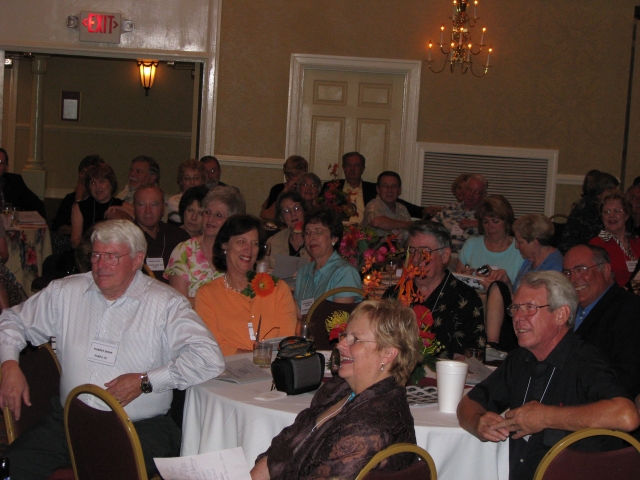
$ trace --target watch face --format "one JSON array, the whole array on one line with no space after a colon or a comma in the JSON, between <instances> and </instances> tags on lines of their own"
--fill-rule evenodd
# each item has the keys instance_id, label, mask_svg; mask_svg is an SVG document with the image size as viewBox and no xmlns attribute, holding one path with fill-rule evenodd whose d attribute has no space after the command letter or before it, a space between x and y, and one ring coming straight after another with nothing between
<instances>
[{"instance_id":1,"label":"watch face","mask_svg":"<svg viewBox=\"0 0 640 480\"><path fill-rule=\"evenodd\" d=\"M145 376L142 376L141 385L141 391L144 393L151 393L153 388L151 383L149 380L147 375L143 375Z\"/></svg>"}]
</instances>

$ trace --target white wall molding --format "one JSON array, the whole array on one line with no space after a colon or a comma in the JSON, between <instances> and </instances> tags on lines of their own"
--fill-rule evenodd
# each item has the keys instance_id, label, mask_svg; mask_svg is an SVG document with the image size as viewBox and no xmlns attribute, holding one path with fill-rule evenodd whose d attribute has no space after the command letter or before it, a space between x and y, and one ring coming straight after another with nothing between
<instances>
[{"instance_id":1,"label":"white wall molding","mask_svg":"<svg viewBox=\"0 0 640 480\"><path fill-rule=\"evenodd\" d=\"M250 157L242 156L220 155L216 155L216 157L222 166L246 167L257 168L278 169L282 171L284 160L280 158Z\"/></svg>"},{"instance_id":2,"label":"white wall molding","mask_svg":"<svg viewBox=\"0 0 640 480\"><path fill-rule=\"evenodd\" d=\"M584 175L559 174L557 174L556 181L557 185L582 185L584 180Z\"/></svg>"},{"instance_id":3,"label":"white wall molding","mask_svg":"<svg viewBox=\"0 0 640 480\"><path fill-rule=\"evenodd\" d=\"M123 129L99 127L87 127L71 125L54 125L51 124L43 126L46 131L55 132L78 133L129 136L137 136L156 137L167 138L165 137L190 139L192 135L191 132L152 130ZM30 126L26 123L20 123L16 125L16 130L29 130Z\"/></svg>"},{"instance_id":4,"label":"white wall molding","mask_svg":"<svg viewBox=\"0 0 640 480\"><path fill-rule=\"evenodd\" d=\"M420 184L415 173L420 168L416 153L417 149L417 134L421 68L423 62L409 60L332 56L326 55L292 54L290 64L289 105L288 109L285 157L298 153L299 135L301 126L304 73L305 69L315 69L394 74L401 74L405 76L403 114L399 162L399 173L403 180L403 197L410 201L415 202L420 198Z\"/></svg>"}]
</instances>

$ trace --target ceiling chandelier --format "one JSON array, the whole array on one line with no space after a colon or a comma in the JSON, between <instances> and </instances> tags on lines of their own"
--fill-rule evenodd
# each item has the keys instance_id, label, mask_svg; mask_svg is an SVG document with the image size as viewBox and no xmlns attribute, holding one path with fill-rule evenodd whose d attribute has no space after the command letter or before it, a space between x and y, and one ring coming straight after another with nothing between
<instances>
[{"instance_id":1,"label":"ceiling chandelier","mask_svg":"<svg viewBox=\"0 0 640 480\"><path fill-rule=\"evenodd\" d=\"M438 70L432 69L432 50L433 44L431 40L429 41L428 60L428 66L431 71L435 73L443 72L448 62L453 73L457 64L461 65L460 69L463 74L469 71L476 77L482 77L488 72L490 59L492 48L489 47L485 63L482 68L481 73L476 73L473 68L473 58L482 52L484 45L484 39L486 28L482 27L482 32L480 43L476 44L478 50L474 52L472 48L471 35L470 31L476 24L478 19L477 12L478 0L473 0L473 16L472 20L468 12L471 2L467 0L453 0L452 26L451 39L448 50L445 50L444 37L445 25L441 26L439 46L442 53L445 57L442 67Z\"/></svg>"}]
</instances>

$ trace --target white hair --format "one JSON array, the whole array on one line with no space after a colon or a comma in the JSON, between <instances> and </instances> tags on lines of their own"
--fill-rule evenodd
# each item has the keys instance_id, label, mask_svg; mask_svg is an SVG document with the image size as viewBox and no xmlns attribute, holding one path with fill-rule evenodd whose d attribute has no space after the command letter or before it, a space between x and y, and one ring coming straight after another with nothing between
<instances>
[{"instance_id":1,"label":"white hair","mask_svg":"<svg viewBox=\"0 0 640 480\"><path fill-rule=\"evenodd\" d=\"M128 246L130 250L130 255L133 259L136 254L141 252L146 255L147 245L143 232L136 224L128 220L107 220L94 225L94 230L91 236L91 243L98 241L105 244L124 244Z\"/></svg>"}]
</instances>

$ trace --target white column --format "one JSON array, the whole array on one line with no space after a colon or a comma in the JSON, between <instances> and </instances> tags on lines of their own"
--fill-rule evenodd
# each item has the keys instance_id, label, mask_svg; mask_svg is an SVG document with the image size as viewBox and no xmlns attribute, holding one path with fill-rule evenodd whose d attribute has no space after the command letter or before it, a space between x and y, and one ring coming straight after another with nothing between
<instances>
[{"instance_id":1,"label":"white column","mask_svg":"<svg viewBox=\"0 0 640 480\"><path fill-rule=\"evenodd\" d=\"M35 55L31 65L32 83L29 153L25 166L22 172L23 177L28 187L42 199L44 198L45 186L45 171L43 163L43 141L44 119L44 85L46 69L46 60L49 56L41 55Z\"/></svg>"}]
</instances>

